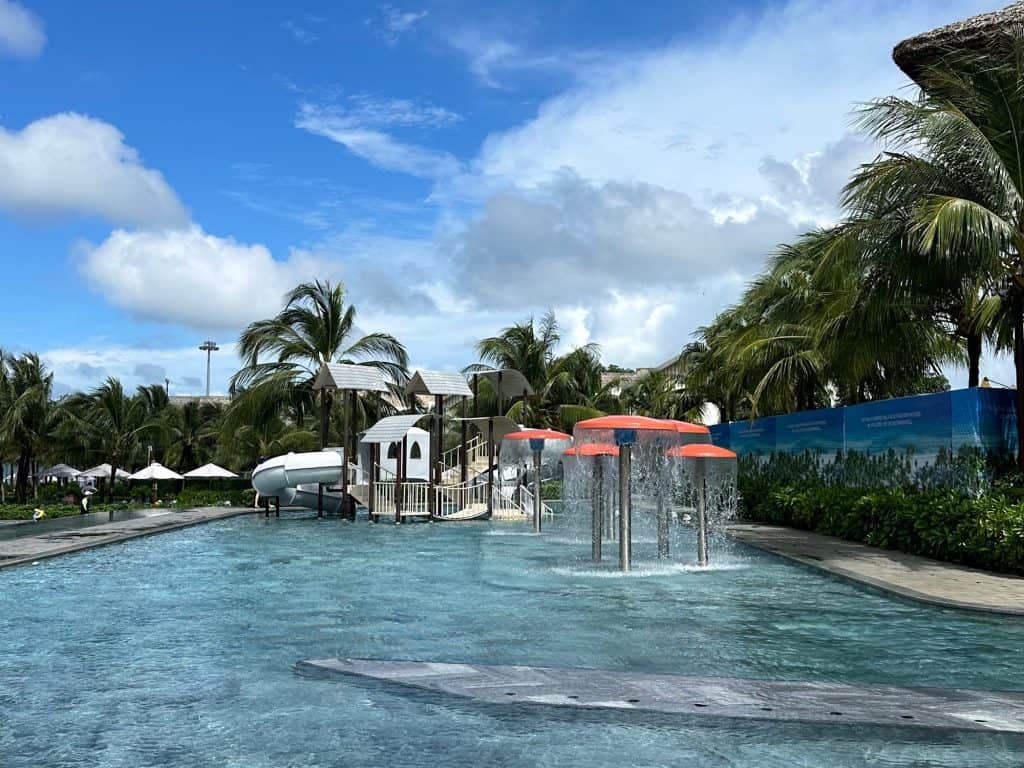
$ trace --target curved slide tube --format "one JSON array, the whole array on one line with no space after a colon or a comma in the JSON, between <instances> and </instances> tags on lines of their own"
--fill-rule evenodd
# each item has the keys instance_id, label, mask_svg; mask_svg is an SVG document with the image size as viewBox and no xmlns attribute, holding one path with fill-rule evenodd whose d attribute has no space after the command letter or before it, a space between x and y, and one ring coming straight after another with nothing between
<instances>
[{"instance_id":1,"label":"curved slide tube","mask_svg":"<svg viewBox=\"0 0 1024 768\"><path fill-rule=\"evenodd\" d=\"M342 456L337 451L330 450L318 452L294 453L274 457L258 465L252 472L252 485L261 497L277 497L282 506L299 506L317 510L318 498L318 485L339 486L342 480L343 462ZM342 504L341 493L328 493L325 488L323 496L324 511L338 512Z\"/></svg>"}]
</instances>

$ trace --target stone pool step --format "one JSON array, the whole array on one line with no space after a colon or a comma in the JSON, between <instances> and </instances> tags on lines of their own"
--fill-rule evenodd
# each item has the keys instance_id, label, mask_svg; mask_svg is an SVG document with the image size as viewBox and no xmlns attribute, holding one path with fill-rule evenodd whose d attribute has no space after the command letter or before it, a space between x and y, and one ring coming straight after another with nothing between
<instances>
[{"instance_id":1,"label":"stone pool step","mask_svg":"<svg viewBox=\"0 0 1024 768\"><path fill-rule=\"evenodd\" d=\"M954 689L779 681L663 675L598 670L332 658L297 662L297 671L310 676L342 675L388 682L494 704L533 704L580 708L647 711L663 713L783 721L936 728L960 730L1024 733L1024 692L1000 692Z\"/></svg>"}]
</instances>

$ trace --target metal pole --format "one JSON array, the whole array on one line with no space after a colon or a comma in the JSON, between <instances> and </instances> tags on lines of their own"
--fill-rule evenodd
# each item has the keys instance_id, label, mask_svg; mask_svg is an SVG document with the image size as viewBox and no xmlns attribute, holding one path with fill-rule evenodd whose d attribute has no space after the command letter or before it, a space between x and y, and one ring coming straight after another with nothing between
<instances>
[{"instance_id":1,"label":"metal pole","mask_svg":"<svg viewBox=\"0 0 1024 768\"><path fill-rule=\"evenodd\" d=\"M428 503L431 519L440 512L435 489L440 486L442 481L443 422L443 395L435 395L434 411L435 415L433 427L431 431L432 453L429 469Z\"/></svg>"},{"instance_id":2,"label":"metal pole","mask_svg":"<svg viewBox=\"0 0 1024 768\"><path fill-rule=\"evenodd\" d=\"M353 520L355 516L354 504L349 512L350 503L348 495L348 466L350 459L350 442L352 415L352 400L349 395L355 393L348 390L343 391L344 405L343 459L341 488L342 492L342 517L350 516Z\"/></svg>"},{"instance_id":3,"label":"metal pole","mask_svg":"<svg viewBox=\"0 0 1024 768\"><path fill-rule=\"evenodd\" d=\"M218 351L219 349L215 341L207 340L198 348L207 353L206 387L206 396L209 397L210 393L211 365L211 355L213 351Z\"/></svg>"},{"instance_id":4,"label":"metal pole","mask_svg":"<svg viewBox=\"0 0 1024 768\"><path fill-rule=\"evenodd\" d=\"M603 525L603 536L606 541L614 541L615 529L615 511L616 501L614 496L608 498L606 504L602 487ZM602 456L601 461L603 472L603 467L604 461Z\"/></svg>"},{"instance_id":5,"label":"metal pole","mask_svg":"<svg viewBox=\"0 0 1024 768\"><path fill-rule=\"evenodd\" d=\"M494 417L488 419L488 494L487 505L489 517L493 516L493 500L494 482L493 471L495 451L494 440Z\"/></svg>"},{"instance_id":6,"label":"metal pole","mask_svg":"<svg viewBox=\"0 0 1024 768\"><path fill-rule=\"evenodd\" d=\"M395 523L399 525L402 521L403 493L403 478L405 471L405 452L407 445L407 437L404 436L399 446L399 451L396 460L395 495Z\"/></svg>"},{"instance_id":7,"label":"metal pole","mask_svg":"<svg viewBox=\"0 0 1024 768\"><path fill-rule=\"evenodd\" d=\"M542 504L541 503L541 451L537 450L533 451L534 483L533 516L534 533L540 533L542 528L541 515Z\"/></svg>"},{"instance_id":8,"label":"metal pole","mask_svg":"<svg viewBox=\"0 0 1024 768\"><path fill-rule=\"evenodd\" d=\"M698 533L698 564L703 567L708 565L708 561L706 497L707 493L706 470L705 460L697 459L698 485L697 511Z\"/></svg>"},{"instance_id":9,"label":"metal pole","mask_svg":"<svg viewBox=\"0 0 1024 768\"><path fill-rule=\"evenodd\" d=\"M621 571L628 572L631 567L631 445L620 445L619 458L619 562Z\"/></svg>"},{"instance_id":10,"label":"metal pole","mask_svg":"<svg viewBox=\"0 0 1024 768\"><path fill-rule=\"evenodd\" d=\"M670 522L667 505L664 496L664 491L663 484L659 479L657 489L657 545L659 558L667 558L669 555L669 528Z\"/></svg>"},{"instance_id":11,"label":"metal pole","mask_svg":"<svg viewBox=\"0 0 1024 768\"><path fill-rule=\"evenodd\" d=\"M603 533L602 529L603 517L603 458L598 454L594 459L594 472L592 502L592 561L597 562L602 561L602 539Z\"/></svg>"},{"instance_id":12,"label":"metal pole","mask_svg":"<svg viewBox=\"0 0 1024 768\"><path fill-rule=\"evenodd\" d=\"M460 423L460 481L466 484L468 477L468 472L467 461L468 457L467 446L467 422L465 421L466 415L466 397L463 397L461 403L461 413L462 419Z\"/></svg>"},{"instance_id":13,"label":"metal pole","mask_svg":"<svg viewBox=\"0 0 1024 768\"><path fill-rule=\"evenodd\" d=\"M324 514L323 497L324 490L323 489L323 483L318 483L317 498L317 518L323 518Z\"/></svg>"},{"instance_id":14,"label":"metal pole","mask_svg":"<svg viewBox=\"0 0 1024 768\"><path fill-rule=\"evenodd\" d=\"M503 397L502 372L500 369L497 373L497 415L502 415L503 405Z\"/></svg>"},{"instance_id":15,"label":"metal pole","mask_svg":"<svg viewBox=\"0 0 1024 768\"><path fill-rule=\"evenodd\" d=\"M379 445L372 442L369 446L369 460L370 464L368 482L368 504L369 520L373 522L377 522L377 513L375 499L375 490L376 478L378 471L377 453L379 449Z\"/></svg>"}]
</instances>

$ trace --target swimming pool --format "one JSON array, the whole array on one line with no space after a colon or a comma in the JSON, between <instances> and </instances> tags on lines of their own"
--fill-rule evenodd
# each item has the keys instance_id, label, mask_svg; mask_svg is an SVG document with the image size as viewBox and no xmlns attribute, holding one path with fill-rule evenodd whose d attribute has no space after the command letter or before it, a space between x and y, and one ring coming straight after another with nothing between
<instances>
[{"instance_id":1,"label":"swimming pool","mask_svg":"<svg viewBox=\"0 0 1024 768\"><path fill-rule=\"evenodd\" d=\"M543 707L484 707L465 701L337 679L306 679L293 668L300 659L343 656L598 668L782 680L817 680L1024 690L1024 670L1016 663L1024 642L1024 620L937 608L892 598L743 547L713 550L714 570L701 572L682 562L650 566L655 538L642 528L636 533L637 572L627 576L588 564L589 538L564 522L549 525L541 538L510 524L371 525L287 514L279 519L248 515L0 572L0 764L13 766L515 766L524 765L855 766L1017 766L1024 760L1024 738L1009 735L672 717L606 712L575 712ZM691 552L687 531L676 531L675 551Z\"/></svg>"},{"instance_id":2,"label":"swimming pool","mask_svg":"<svg viewBox=\"0 0 1024 768\"><path fill-rule=\"evenodd\" d=\"M160 516L173 513L173 508L144 508L140 509L104 511L73 515L7 524L0 527L0 540L7 540L47 533L55 533L78 530L104 524Z\"/></svg>"}]
</instances>

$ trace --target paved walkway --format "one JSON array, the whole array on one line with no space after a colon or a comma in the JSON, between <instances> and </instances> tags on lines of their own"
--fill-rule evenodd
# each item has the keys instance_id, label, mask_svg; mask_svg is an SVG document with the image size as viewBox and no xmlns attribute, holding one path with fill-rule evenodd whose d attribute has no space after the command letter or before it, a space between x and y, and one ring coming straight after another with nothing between
<instances>
[{"instance_id":1,"label":"paved walkway","mask_svg":"<svg viewBox=\"0 0 1024 768\"><path fill-rule=\"evenodd\" d=\"M298 662L297 671L311 677L342 675L371 679L480 701L495 705L528 704L591 709L638 711L747 719L891 726L1024 733L1024 693L819 682L778 681L682 676L598 670L353 659L324 659Z\"/></svg>"},{"instance_id":2,"label":"paved walkway","mask_svg":"<svg viewBox=\"0 0 1024 768\"><path fill-rule=\"evenodd\" d=\"M942 606L1006 614L1024 615L1024 578L984 571L890 550L885 550L833 537L785 527L754 524L737 524L730 527L730 534L739 541L807 565L913 599Z\"/></svg>"},{"instance_id":3,"label":"paved walkway","mask_svg":"<svg viewBox=\"0 0 1024 768\"><path fill-rule=\"evenodd\" d=\"M226 507L221 506L190 509L130 520L94 525L77 529L52 531L0 541L0 568L33 562L42 559L123 541L138 537L177 529L205 522L231 517L256 511L250 508Z\"/></svg>"}]
</instances>

